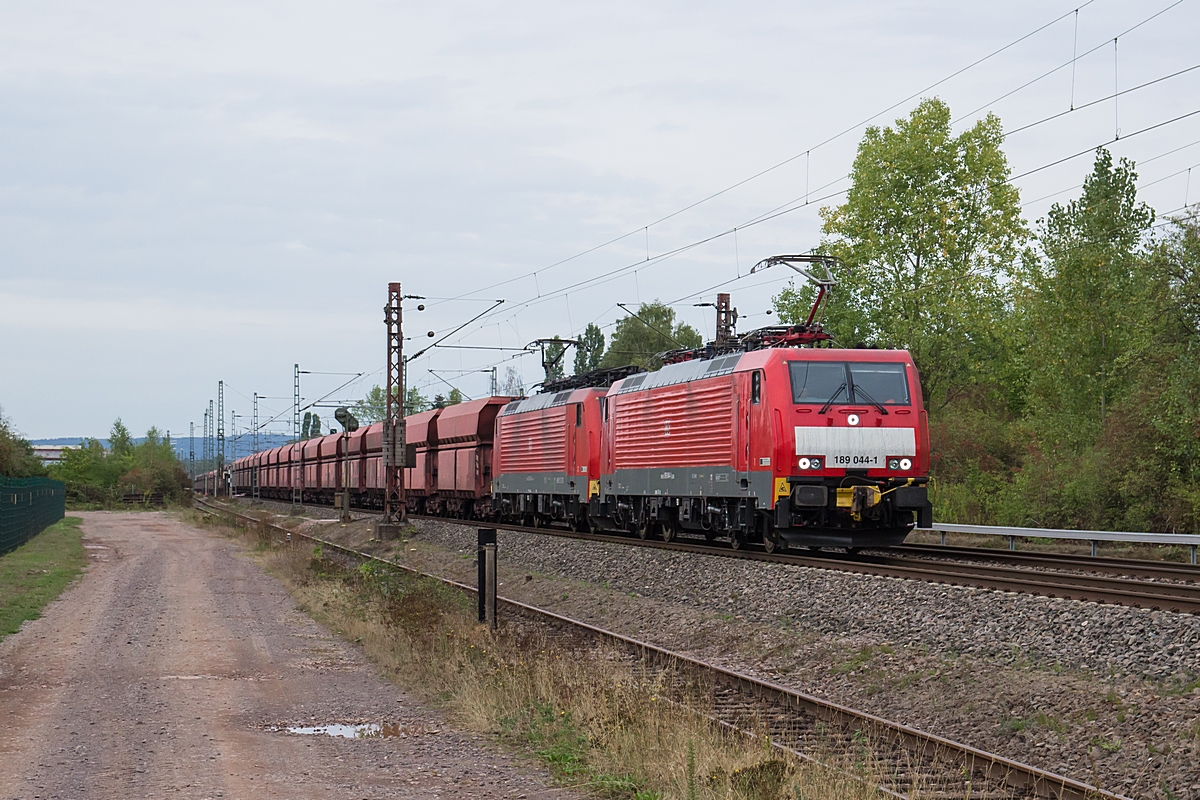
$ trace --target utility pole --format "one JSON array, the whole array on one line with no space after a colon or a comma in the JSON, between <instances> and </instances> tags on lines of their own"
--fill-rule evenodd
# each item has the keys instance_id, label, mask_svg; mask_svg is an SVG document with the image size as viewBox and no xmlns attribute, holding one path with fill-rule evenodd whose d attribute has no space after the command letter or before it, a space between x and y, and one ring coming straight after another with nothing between
<instances>
[{"instance_id":1,"label":"utility pole","mask_svg":"<svg viewBox=\"0 0 1200 800\"><path fill-rule=\"evenodd\" d=\"M491 367L490 396L494 397L498 395L498 380L497 367L495 366Z\"/></svg>"},{"instance_id":2,"label":"utility pole","mask_svg":"<svg viewBox=\"0 0 1200 800\"><path fill-rule=\"evenodd\" d=\"M189 422L189 476L194 484L195 474L195 463L194 440L194 422Z\"/></svg>"},{"instance_id":3,"label":"utility pole","mask_svg":"<svg viewBox=\"0 0 1200 800\"><path fill-rule=\"evenodd\" d=\"M405 503L403 479L405 440L403 409L405 388L404 383L403 338L402 334L401 285L398 281L388 283L388 302L384 309L387 330L386 379L386 410L383 422L383 463L385 474L384 517L376 527L377 538L384 539L397 536L405 515Z\"/></svg>"},{"instance_id":4,"label":"utility pole","mask_svg":"<svg viewBox=\"0 0 1200 800\"><path fill-rule=\"evenodd\" d=\"M208 413L209 422L208 433L208 455L209 461L206 465L206 474L214 471L215 460L216 456L215 443L215 430L216 424L215 420L214 403L210 398ZM217 484L214 477L212 490L215 495ZM208 479L206 476L206 495L208 490Z\"/></svg>"},{"instance_id":5,"label":"utility pole","mask_svg":"<svg viewBox=\"0 0 1200 800\"><path fill-rule=\"evenodd\" d=\"M301 460L302 453L300 439L300 374L298 362L294 366L294 404L293 417L294 439L296 447L293 451L291 480L292 486L292 508L302 505L302 494L303 466ZM300 472L298 477L294 472L299 464Z\"/></svg>"},{"instance_id":6,"label":"utility pole","mask_svg":"<svg viewBox=\"0 0 1200 800\"><path fill-rule=\"evenodd\" d=\"M209 412L205 408L203 423L202 456L201 468L206 474L207 470L207 464L209 455L208 450Z\"/></svg>"},{"instance_id":7,"label":"utility pole","mask_svg":"<svg viewBox=\"0 0 1200 800\"><path fill-rule=\"evenodd\" d=\"M216 451L217 465L216 475L217 483L216 495L220 496L224 486L225 438L225 422L223 388L223 379L218 385Z\"/></svg>"},{"instance_id":8,"label":"utility pole","mask_svg":"<svg viewBox=\"0 0 1200 800\"><path fill-rule=\"evenodd\" d=\"M252 419L253 423L252 450L253 454L257 455L259 451L259 430L258 397L257 392L255 392L253 398L253 415ZM257 464L253 467L252 474L252 496L255 500L259 498L259 470Z\"/></svg>"}]
</instances>

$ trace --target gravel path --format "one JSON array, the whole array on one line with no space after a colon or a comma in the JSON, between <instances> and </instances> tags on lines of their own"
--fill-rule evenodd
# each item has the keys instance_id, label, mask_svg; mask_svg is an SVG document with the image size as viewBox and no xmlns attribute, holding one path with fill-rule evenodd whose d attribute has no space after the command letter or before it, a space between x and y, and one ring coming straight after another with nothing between
<instances>
[{"instance_id":1,"label":"gravel path","mask_svg":"<svg viewBox=\"0 0 1200 800\"><path fill-rule=\"evenodd\" d=\"M84 513L84 540L94 561L81 579L34 621L0 644L0 798L357 798L570 796L547 786L547 776L516 764L470 734L449 729L436 711L427 709L379 677L357 647L345 643L300 612L282 586L241 554L240 546L157 513L112 514ZM397 723L410 735L402 738L351 739L290 734L278 729L334 723Z\"/></svg>"}]
</instances>

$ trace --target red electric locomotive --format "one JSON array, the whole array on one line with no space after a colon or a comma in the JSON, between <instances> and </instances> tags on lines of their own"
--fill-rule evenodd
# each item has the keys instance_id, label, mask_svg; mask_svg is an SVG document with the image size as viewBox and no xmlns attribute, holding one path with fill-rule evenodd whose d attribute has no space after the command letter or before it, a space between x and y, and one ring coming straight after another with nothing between
<instances>
[{"instance_id":1,"label":"red electric locomotive","mask_svg":"<svg viewBox=\"0 0 1200 800\"><path fill-rule=\"evenodd\" d=\"M787 546L859 548L899 544L917 522L928 527L931 514L926 489L929 456L928 429L915 367L906 351L772 348L674 364L614 383L605 401L600 490L592 505L595 524L671 540L679 530L699 532L710 538L728 538L733 547L760 540L769 552Z\"/></svg>"},{"instance_id":2,"label":"red electric locomotive","mask_svg":"<svg viewBox=\"0 0 1200 800\"><path fill-rule=\"evenodd\" d=\"M588 525L588 500L599 493L600 443L602 438L601 407L608 387L616 378L642 371L635 367L601 371L551 382L544 393L507 403L497 419L495 462L493 489L495 506L501 518L538 526L550 522L563 522L582 530Z\"/></svg>"},{"instance_id":3,"label":"red electric locomotive","mask_svg":"<svg viewBox=\"0 0 1200 800\"><path fill-rule=\"evenodd\" d=\"M668 365L651 373L579 376L548 385L549 392L507 405L498 420L495 493L501 515L536 525L554 520L672 540L679 531L699 532L709 539L728 539L734 548L760 541L769 553L789 546L862 548L899 545L916 523L926 528L932 523L927 491L929 459L928 427L917 371L907 351L835 348L815 317L833 282L827 267L807 322L733 335L736 312L729 308L727 294L718 299L718 339L705 348L663 354ZM829 262L822 256L779 256L760 263L755 269L783 263L812 278L799 264ZM600 446L589 450L586 470L571 445L598 430ZM610 387L566 392L570 381ZM583 506L584 474L588 475L586 512Z\"/></svg>"}]
</instances>

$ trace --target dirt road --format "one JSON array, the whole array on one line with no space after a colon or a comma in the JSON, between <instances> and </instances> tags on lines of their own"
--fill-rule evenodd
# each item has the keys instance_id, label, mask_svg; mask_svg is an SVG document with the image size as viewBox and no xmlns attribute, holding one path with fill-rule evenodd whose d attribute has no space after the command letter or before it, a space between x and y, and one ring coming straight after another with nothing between
<instances>
[{"instance_id":1,"label":"dirt road","mask_svg":"<svg viewBox=\"0 0 1200 800\"><path fill-rule=\"evenodd\" d=\"M564 797L535 769L518 765L470 734L450 731L436 712L422 707L380 677L354 646L342 642L298 611L284 589L241 554L237 545L156 513L95 513L80 514L93 566L43 616L0 644L0 798L261 798ZM405 737L348 739L271 730L332 723L400 724Z\"/></svg>"}]
</instances>

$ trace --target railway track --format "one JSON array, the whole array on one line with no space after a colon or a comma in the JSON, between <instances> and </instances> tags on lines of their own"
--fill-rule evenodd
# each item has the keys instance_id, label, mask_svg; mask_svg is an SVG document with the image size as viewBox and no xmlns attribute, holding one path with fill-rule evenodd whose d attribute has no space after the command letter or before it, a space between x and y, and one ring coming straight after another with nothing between
<instances>
[{"instance_id":1,"label":"railway track","mask_svg":"<svg viewBox=\"0 0 1200 800\"><path fill-rule=\"evenodd\" d=\"M511 611L554 628L563 629L609 643L637 664L647 679L660 680L665 676L681 685L699 677L711 691L712 707L701 711L719 724L748 736L767 736L771 747L805 761L823 763L828 754L856 755L867 749L877 762L874 774L882 776L879 790L884 796L1005 800L1045 798L1108 800L1126 799L1075 780L863 712L708 663L510 599L498 598L498 602ZM321 545L323 557L334 557L352 565L371 560L411 574L431 578L473 594L474 587L441 578L315 537L291 531L197 497L197 506L207 514L225 518L279 542L300 539Z\"/></svg>"},{"instance_id":2,"label":"railway track","mask_svg":"<svg viewBox=\"0 0 1200 800\"><path fill-rule=\"evenodd\" d=\"M1194 565L1150 560L1079 555L942 545L905 544L892 548L892 552L907 555L938 558L960 558L979 559L1016 566L1066 568L1078 571L1156 580L1189 581L1200 583L1200 568Z\"/></svg>"},{"instance_id":3,"label":"railway track","mask_svg":"<svg viewBox=\"0 0 1200 800\"><path fill-rule=\"evenodd\" d=\"M1190 580L1200 582L1200 569L1183 565L1156 565L1152 562L1132 562L1126 571L1149 578L1083 574L1079 571L1122 568L1121 559L1100 559L1040 554L1020 563L1012 552L970 548L946 548L957 552L943 552L939 546L898 548L904 555L870 553L854 555L829 551L808 554L780 553L770 554L754 549L731 550L680 538L671 542L595 533L582 533L561 528L534 528L488 522L479 524L504 530L750 560L948 584L1195 614L1200 613L1200 583L1165 582ZM998 564L974 564L928 558L929 554L955 558L990 559L1033 565L1040 569ZM413 515L409 518L457 523L446 518Z\"/></svg>"},{"instance_id":4,"label":"railway track","mask_svg":"<svg viewBox=\"0 0 1200 800\"><path fill-rule=\"evenodd\" d=\"M409 518L592 541L735 558L929 582L1182 613L1200 614L1200 567L1186 564L1127 559L936 545L905 545L887 550L855 554L833 551L798 553L794 551L770 554L754 548L734 550L681 534L672 542L621 535L579 532L559 527L534 527L411 514ZM380 513L369 509L355 509L361 513Z\"/></svg>"}]
</instances>

